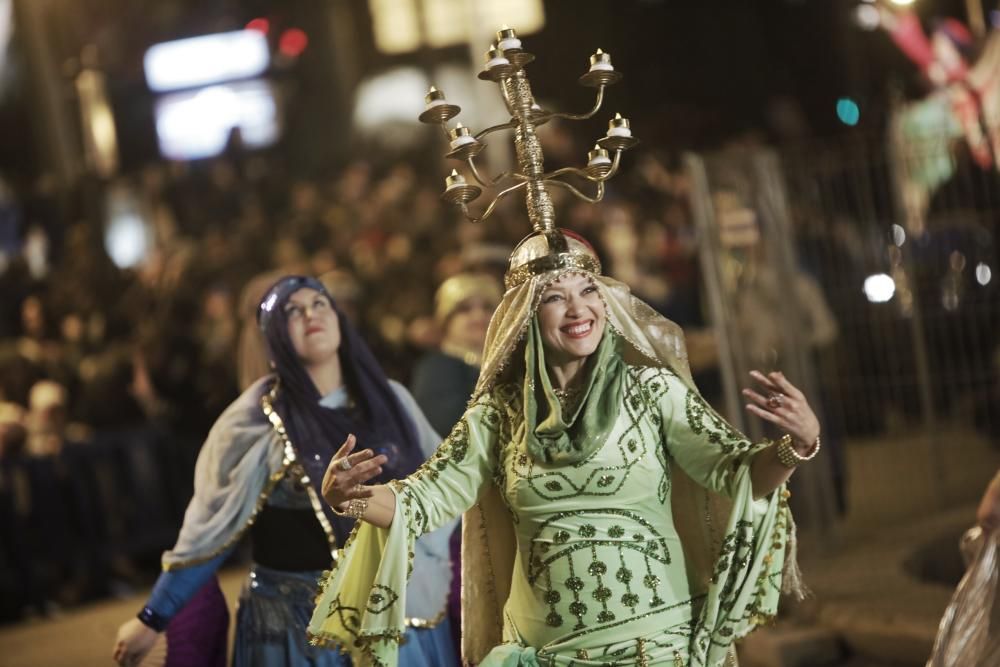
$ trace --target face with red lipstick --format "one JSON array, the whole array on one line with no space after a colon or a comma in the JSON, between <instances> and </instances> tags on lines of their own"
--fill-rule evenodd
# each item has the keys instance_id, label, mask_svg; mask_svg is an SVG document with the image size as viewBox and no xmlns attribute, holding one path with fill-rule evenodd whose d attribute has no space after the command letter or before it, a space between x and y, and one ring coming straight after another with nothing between
<instances>
[{"instance_id":1,"label":"face with red lipstick","mask_svg":"<svg viewBox=\"0 0 1000 667\"><path fill-rule=\"evenodd\" d=\"M585 358L594 352L602 339L606 317L604 304L592 279L584 274L567 274L549 285L542 294L538 314L538 321L544 343L547 360L550 364L559 365Z\"/></svg>"},{"instance_id":2,"label":"face with red lipstick","mask_svg":"<svg viewBox=\"0 0 1000 667\"><path fill-rule=\"evenodd\" d=\"M297 355L307 367L324 363L337 353L341 342L338 317L328 298L323 294L311 288L303 288L291 294L284 306L284 311L287 322L289 338Z\"/></svg>"}]
</instances>

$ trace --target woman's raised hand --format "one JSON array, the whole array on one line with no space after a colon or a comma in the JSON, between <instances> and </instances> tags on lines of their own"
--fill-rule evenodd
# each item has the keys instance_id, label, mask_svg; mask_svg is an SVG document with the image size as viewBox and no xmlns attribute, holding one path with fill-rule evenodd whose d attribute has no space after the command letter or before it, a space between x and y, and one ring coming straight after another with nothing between
<instances>
[{"instance_id":1,"label":"woman's raised hand","mask_svg":"<svg viewBox=\"0 0 1000 667\"><path fill-rule=\"evenodd\" d=\"M367 449L351 454L356 445L356 437L351 433L329 463L322 482L322 496L334 508L340 510L342 505L351 499L372 497L373 493L370 487L363 486L364 483L380 474L383 466L389 459L384 455L375 456L373 450Z\"/></svg>"},{"instance_id":2,"label":"woman's raised hand","mask_svg":"<svg viewBox=\"0 0 1000 667\"><path fill-rule=\"evenodd\" d=\"M820 433L820 427L818 419L801 391L789 382L781 372L771 372L766 375L756 370L749 373L767 395L746 387L743 391L743 396L752 402L746 405L747 411L778 426L793 437L795 448L801 452L810 451Z\"/></svg>"}]
</instances>

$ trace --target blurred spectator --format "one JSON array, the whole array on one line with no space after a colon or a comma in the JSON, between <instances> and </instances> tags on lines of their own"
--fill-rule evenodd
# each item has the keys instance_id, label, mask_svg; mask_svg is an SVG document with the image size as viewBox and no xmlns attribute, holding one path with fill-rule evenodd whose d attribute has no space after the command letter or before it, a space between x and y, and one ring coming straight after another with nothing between
<instances>
[{"instance_id":1,"label":"blurred spectator","mask_svg":"<svg viewBox=\"0 0 1000 667\"><path fill-rule=\"evenodd\" d=\"M448 433L463 414L478 377L488 325L501 297L500 283L490 276L473 274L460 274L447 279L437 290L435 298L435 319L441 332L441 339L437 350L429 352L419 361L414 371L411 389L414 397L431 424L438 433Z\"/></svg>"},{"instance_id":2,"label":"blurred spectator","mask_svg":"<svg viewBox=\"0 0 1000 667\"><path fill-rule=\"evenodd\" d=\"M62 451L68 421L67 393L63 386L51 380L44 380L35 384L30 391L28 413L26 417L28 453L33 456L56 456Z\"/></svg>"}]
</instances>

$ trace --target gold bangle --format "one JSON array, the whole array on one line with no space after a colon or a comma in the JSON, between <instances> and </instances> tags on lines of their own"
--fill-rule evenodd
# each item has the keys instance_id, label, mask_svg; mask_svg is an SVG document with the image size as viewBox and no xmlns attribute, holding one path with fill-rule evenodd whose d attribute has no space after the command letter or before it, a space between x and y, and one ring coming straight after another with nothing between
<instances>
[{"instance_id":1,"label":"gold bangle","mask_svg":"<svg viewBox=\"0 0 1000 667\"><path fill-rule=\"evenodd\" d=\"M356 519L361 519L365 513L368 507L370 498L353 498L348 501L346 509L342 510L335 506L331 506L332 510L336 515ZM359 484L355 490L359 490L364 487Z\"/></svg>"},{"instance_id":2,"label":"gold bangle","mask_svg":"<svg viewBox=\"0 0 1000 667\"><path fill-rule=\"evenodd\" d=\"M813 459L818 453L821 447L821 440L818 435L816 439L807 454L803 455L796 451L792 443L792 435L786 434L775 443L777 456L781 464L788 468L796 468L802 463Z\"/></svg>"}]
</instances>

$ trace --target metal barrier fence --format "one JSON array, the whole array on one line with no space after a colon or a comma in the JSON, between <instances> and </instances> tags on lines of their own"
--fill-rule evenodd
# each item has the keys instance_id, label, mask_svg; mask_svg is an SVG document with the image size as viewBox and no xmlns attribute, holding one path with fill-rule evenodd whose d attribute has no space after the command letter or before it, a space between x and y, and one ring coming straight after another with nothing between
<instances>
[{"instance_id":1,"label":"metal barrier fence","mask_svg":"<svg viewBox=\"0 0 1000 667\"><path fill-rule=\"evenodd\" d=\"M907 484L929 484L944 504L950 499L941 479L955 463L947 441L958 430L975 438L1000 441L1000 345L996 234L1000 225L1000 173L982 170L953 151L942 156L940 139L935 137L926 146L860 142L802 151L744 150L686 158L710 311L720 343L720 366L729 418L758 437L761 425L744 419L739 389L750 368L780 369L816 399L832 457L801 471L807 498L799 503L808 524L823 525L845 501L845 461L857 444L918 433L928 444L930 479L885 479L903 491ZM919 177L934 166L938 175L935 187L923 186Z\"/></svg>"}]
</instances>

